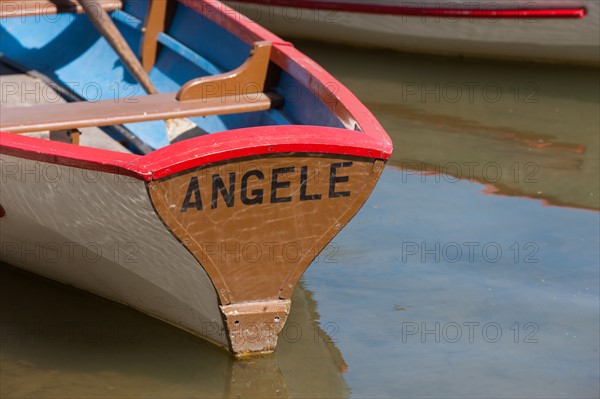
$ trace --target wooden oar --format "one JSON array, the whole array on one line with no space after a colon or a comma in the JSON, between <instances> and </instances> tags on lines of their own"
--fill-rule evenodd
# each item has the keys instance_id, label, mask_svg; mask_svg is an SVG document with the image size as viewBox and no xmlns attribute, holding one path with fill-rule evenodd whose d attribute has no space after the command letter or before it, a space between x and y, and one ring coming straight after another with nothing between
<instances>
[{"instance_id":1,"label":"wooden oar","mask_svg":"<svg viewBox=\"0 0 600 399\"><path fill-rule=\"evenodd\" d=\"M148 94L159 94L137 57L133 52L111 18L103 8L98 0L78 0L90 20L97 30L107 41L119 56L122 62L130 73ZM166 120L167 134L170 141L176 140L180 136L191 137L198 135L207 134L204 130L200 128L188 119L182 118Z\"/></svg>"}]
</instances>

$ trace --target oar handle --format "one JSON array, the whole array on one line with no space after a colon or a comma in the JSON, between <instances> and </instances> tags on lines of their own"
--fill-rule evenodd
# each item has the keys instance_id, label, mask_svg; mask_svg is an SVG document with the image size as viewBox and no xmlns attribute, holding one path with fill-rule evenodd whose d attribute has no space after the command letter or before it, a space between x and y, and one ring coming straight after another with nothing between
<instances>
[{"instance_id":1,"label":"oar handle","mask_svg":"<svg viewBox=\"0 0 600 399\"><path fill-rule=\"evenodd\" d=\"M156 94L157 90L140 62L127 43L110 17L102 7L98 0L78 0L91 22L99 32L108 42L118 55L125 66L132 75L148 94Z\"/></svg>"}]
</instances>

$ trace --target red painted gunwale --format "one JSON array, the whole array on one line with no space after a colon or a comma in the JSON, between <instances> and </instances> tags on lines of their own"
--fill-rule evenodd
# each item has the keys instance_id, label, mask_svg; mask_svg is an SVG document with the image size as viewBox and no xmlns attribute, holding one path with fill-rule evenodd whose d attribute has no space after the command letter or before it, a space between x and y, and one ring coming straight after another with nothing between
<instances>
[{"instance_id":1,"label":"red painted gunwale","mask_svg":"<svg viewBox=\"0 0 600 399\"><path fill-rule=\"evenodd\" d=\"M323 10L355 13L378 14L404 16L463 18L572 18L576 19L586 17L587 11L584 6L557 7L547 6L540 6L534 2L526 2L520 7L513 2L506 4L495 2L489 2L487 6L479 2L474 3L472 7L465 7L465 2L447 3L447 4L431 1L429 7L426 2L414 2L408 1L404 4L379 4L371 2L359 3L335 1L289 0L232 0L239 2L272 6Z\"/></svg>"},{"instance_id":2,"label":"red painted gunwale","mask_svg":"<svg viewBox=\"0 0 600 399\"><path fill-rule=\"evenodd\" d=\"M273 44L271 60L308 87L332 109L349 127L353 125L361 131L303 125L255 127L233 130L195 138L164 147L144 156L120 153L107 150L76 146L4 132L0 132L0 153L27 159L128 176L147 181L163 178L182 171L225 160L269 154L286 153L323 153L374 158L387 160L391 155L393 145L390 138L367 108L348 90L317 64L288 43L218 1L206 0L179 0L184 4L224 27L249 44L261 40L270 40Z\"/></svg>"}]
</instances>

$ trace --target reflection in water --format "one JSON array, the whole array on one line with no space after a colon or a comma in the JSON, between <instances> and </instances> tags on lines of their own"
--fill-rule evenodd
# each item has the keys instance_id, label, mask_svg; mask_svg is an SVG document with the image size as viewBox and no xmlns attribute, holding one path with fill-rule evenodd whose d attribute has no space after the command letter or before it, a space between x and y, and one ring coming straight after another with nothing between
<instances>
[{"instance_id":1,"label":"reflection in water","mask_svg":"<svg viewBox=\"0 0 600 399\"><path fill-rule=\"evenodd\" d=\"M24 273L2 264L0 268L1 364L1 397L33 397L37 398L60 397L124 397L215 398L219 397L244 398L264 398L310 397L341 398L351 395L342 375L346 365L338 350L316 323L319 319L311 293L299 284L294 294L292 310L276 354L245 361L234 361L228 353L175 328L125 307L73 289Z\"/></svg>"},{"instance_id":2,"label":"reflection in water","mask_svg":"<svg viewBox=\"0 0 600 399\"><path fill-rule=\"evenodd\" d=\"M598 171L600 160L600 76L598 69L545 65L529 65L414 56L382 51L344 48L299 41L298 47L321 64L361 99L380 121L396 145L390 164L406 169L444 174L488 184L488 192L543 199L550 204L600 210L600 197Z\"/></svg>"},{"instance_id":3,"label":"reflection in water","mask_svg":"<svg viewBox=\"0 0 600 399\"><path fill-rule=\"evenodd\" d=\"M339 327L336 343L349 367L345 378L355 398L548 398L599 397L600 277L600 212L540 205L539 201L481 194L482 184L462 180L454 183L444 180L427 179L423 182L418 174L405 175L403 170L387 168L373 194L361 211L334 241L338 246L337 263L310 266L305 275L305 284L313 290L322 321L335 321Z\"/></svg>"},{"instance_id":4,"label":"reflection in water","mask_svg":"<svg viewBox=\"0 0 600 399\"><path fill-rule=\"evenodd\" d=\"M303 42L295 44L340 79L373 111L396 144L390 168L386 168L374 193L357 216L335 239L339 249L336 263L312 266L305 274L305 282L315 294L322 320L336 320L339 326L338 344L349 367L345 379L356 397L479 397L535 398L546 397L599 397L600 393L600 286L600 212L586 210L599 208L600 75L596 69L429 58ZM514 196L540 198L542 202ZM564 206L540 206L544 203Z\"/></svg>"}]
</instances>

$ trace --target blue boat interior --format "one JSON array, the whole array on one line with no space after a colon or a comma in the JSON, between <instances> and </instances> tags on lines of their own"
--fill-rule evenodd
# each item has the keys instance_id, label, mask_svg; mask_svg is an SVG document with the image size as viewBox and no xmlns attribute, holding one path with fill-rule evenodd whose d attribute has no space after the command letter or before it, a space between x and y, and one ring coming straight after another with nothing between
<instances>
[{"instance_id":1,"label":"blue boat interior","mask_svg":"<svg viewBox=\"0 0 600 399\"><path fill-rule=\"evenodd\" d=\"M94 27L85 14L64 13L2 19L0 25L0 51L3 57L46 76L58 85L77 95L83 101L94 101L112 99L124 101L131 97L145 95L144 90L127 71L116 53ZM149 75L159 93L177 92L182 85L194 78L222 73L235 69L247 59L251 46L209 19L181 3L176 3L172 18L164 32L158 35L159 49L156 61ZM298 124L339 127L344 127L339 118L320 100L294 77L271 62L269 69L270 85L264 89L283 98L282 106L263 111L189 118L206 132L213 133L247 127ZM111 17L133 51L138 53L141 46L144 22L148 9L149 1L127 1L121 10L110 12ZM131 123L123 126L153 150L169 145L164 121ZM113 136L119 136L120 132L106 129ZM124 137L114 137L122 142Z\"/></svg>"}]
</instances>

